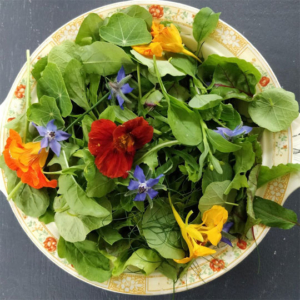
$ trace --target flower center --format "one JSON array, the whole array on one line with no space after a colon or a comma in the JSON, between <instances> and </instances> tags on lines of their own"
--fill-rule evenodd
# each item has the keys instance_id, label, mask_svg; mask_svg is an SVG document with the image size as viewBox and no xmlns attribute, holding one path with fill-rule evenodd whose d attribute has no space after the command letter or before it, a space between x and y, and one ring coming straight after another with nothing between
<instances>
[{"instance_id":1,"label":"flower center","mask_svg":"<svg viewBox=\"0 0 300 300\"><path fill-rule=\"evenodd\" d=\"M140 194L146 192L148 189L147 185L145 184L147 183L141 183L138 188L138 191Z\"/></svg>"},{"instance_id":2,"label":"flower center","mask_svg":"<svg viewBox=\"0 0 300 300\"><path fill-rule=\"evenodd\" d=\"M108 84L111 89L113 93L117 94L119 92L120 88L119 84L116 82L109 82Z\"/></svg>"},{"instance_id":3,"label":"flower center","mask_svg":"<svg viewBox=\"0 0 300 300\"><path fill-rule=\"evenodd\" d=\"M55 138L55 132L51 131L53 132L48 132L48 138L51 140Z\"/></svg>"},{"instance_id":4,"label":"flower center","mask_svg":"<svg viewBox=\"0 0 300 300\"><path fill-rule=\"evenodd\" d=\"M123 150L131 151L134 144L134 141L131 135L128 133L129 134L125 134L119 137L118 138L116 142L118 147L119 148Z\"/></svg>"}]
</instances>

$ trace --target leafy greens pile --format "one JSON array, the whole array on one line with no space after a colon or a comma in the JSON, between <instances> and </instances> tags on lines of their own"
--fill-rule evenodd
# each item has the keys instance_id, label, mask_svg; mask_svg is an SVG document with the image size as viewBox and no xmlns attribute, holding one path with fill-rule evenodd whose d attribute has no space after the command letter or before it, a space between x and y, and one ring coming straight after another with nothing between
<instances>
[{"instance_id":1,"label":"leafy greens pile","mask_svg":"<svg viewBox=\"0 0 300 300\"><path fill-rule=\"evenodd\" d=\"M293 227L298 221L295 213L269 200L255 196L257 188L278 177L300 170L300 165L294 164L281 165L270 168L262 165L262 149L259 141L264 129L275 132L287 129L298 115L298 106L293 93L277 88L257 93L256 87L261 77L260 72L250 63L234 57L228 58L213 54L204 59L201 55L201 47L206 37L215 29L219 16L208 8L201 9L195 17L193 28L193 35L198 45L195 55L200 56L201 63L191 55L164 50L163 57L145 56L130 47L152 43L151 35L152 15L144 8L134 5L103 20L97 14L89 14L82 23L75 41L66 41L55 47L35 64L31 73L37 82L38 102L31 105L27 94L27 112L9 123L5 127L15 130L26 142L41 141L40 135L31 122L42 127L54 120L57 127L68 133L69 141L61 143L62 150L59 156L50 151L43 173L49 178L58 180L58 188L46 188L36 189L22 182L16 172L6 165L3 156L0 162L8 180L8 195L26 215L37 217L46 224L55 222L61 237L58 244L58 255L74 265L78 273L90 280L102 282L125 271L149 274L156 270L175 281L184 274L191 263L180 264L173 261L187 256L189 250L174 216L168 198L168 193L182 220L192 210L191 223L199 224L205 212L217 205L225 208L229 214L228 221L233 223L229 233L224 232L223 236L230 240L243 238L253 239L252 226L259 224L286 229ZM153 138L144 146L136 150L132 170L127 178L111 178L100 172L88 147L89 135L96 120L109 120L119 126L138 117L143 117L153 129ZM148 192L146 201L134 201L136 195L129 191L130 182L136 177L134 170L138 164L147 178L157 178L152 192L139 183L137 194ZM125 83L115 78L124 69ZM162 22L165 28L172 28L170 23Z\"/></svg>"}]
</instances>

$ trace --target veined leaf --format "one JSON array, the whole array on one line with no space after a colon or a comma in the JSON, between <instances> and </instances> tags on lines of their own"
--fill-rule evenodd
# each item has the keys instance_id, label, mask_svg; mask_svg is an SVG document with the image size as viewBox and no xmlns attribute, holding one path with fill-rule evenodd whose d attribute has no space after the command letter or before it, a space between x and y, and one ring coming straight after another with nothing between
<instances>
[{"instance_id":1,"label":"veined leaf","mask_svg":"<svg viewBox=\"0 0 300 300\"><path fill-rule=\"evenodd\" d=\"M142 7L138 5L132 5L122 10L122 14L123 13L135 18L139 18L142 19L146 22L148 30L152 29L151 28L152 22L152 16L149 12L149 11Z\"/></svg>"},{"instance_id":2,"label":"veined leaf","mask_svg":"<svg viewBox=\"0 0 300 300\"><path fill-rule=\"evenodd\" d=\"M42 73L47 65L48 61L48 56L45 56L40 59L35 63L31 72L33 77L38 81L41 78L42 74Z\"/></svg>"},{"instance_id":3,"label":"veined leaf","mask_svg":"<svg viewBox=\"0 0 300 300\"><path fill-rule=\"evenodd\" d=\"M203 110L209 109L214 107L220 104L223 99L222 97L217 95L211 94L208 94L204 95L197 95L192 98L189 102L189 106L196 109Z\"/></svg>"}]
</instances>

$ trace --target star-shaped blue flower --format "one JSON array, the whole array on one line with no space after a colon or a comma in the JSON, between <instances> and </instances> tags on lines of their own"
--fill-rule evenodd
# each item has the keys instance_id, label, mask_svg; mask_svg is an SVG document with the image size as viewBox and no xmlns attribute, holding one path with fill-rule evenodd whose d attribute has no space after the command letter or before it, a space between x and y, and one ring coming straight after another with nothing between
<instances>
[{"instance_id":1,"label":"star-shaped blue flower","mask_svg":"<svg viewBox=\"0 0 300 300\"><path fill-rule=\"evenodd\" d=\"M233 130L226 128L221 127L217 127L217 130L213 130L218 133L223 137L228 140L229 140L236 136L243 134L247 134L251 132L253 128L248 126L242 126L242 124L240 124Z\"/></svg>"},{"instance_id":2,"label":"star-shaped blue flower","mask_svg":"<svg viewBox=\"0 0 300 300\"><path fill-rule=\"evenodd\" d=\"M137 180L138 181L132 180L130 182L128 188L131 192L132 191L136 190L137 194L135 198L134 197L134 201L143 201L145 200L147 195L149 196L151 200L158 195L158 191L157 191L151 187L153 187L157 184L158 184L160 178L165 175L162 174L155 178L146 180L146 179L145 175L142 169L137 165L135 169L133 177L134 176Z\"/></svg>"},{"instance_id":3,"label":"star-shaped blue flower","mask_svg":"<svg viewBox=\"0 0 300 300\"><path fill-rule=\"evenodd\" d=\"M235 223L231 222L226 222L228 223L225 223L223 227L222 232L224 232L228 233L230 229L233 225ZM222 236L221 241L231 246L232 248L232 244L231 241L227 238Z\"/></svg>"},{"instance_id":4,"label":"star-shaped blue flower","mask_svg":"<svg viewBox=\"0 0 300 300\"><path fill-rule=\"evenodd\" d=\"M122 66L117 75L116 81L112 81L108 83L108 86L110 90L110 94L108 98L108 99L117 98L119 105L122 109L124 109L123 105L125 101L130 103L130 100L124 95L130 93L133 91L133 90L127 82L129 81L132 76L130 75L126 76L124 67Z\"/></svg>"},{"instance_id":5,"label":"star-shaped blue flower","mask_svg":"<svg viewBox=\"0 0 300 300\"><path fill-rule=\"evenodd\" d=\"M43 148L47 148L47 149L51 148L54 153L58 156L60 155L61 148L61 144L59 142L63 141L68 139L71 135L61 130L57 130L57 126L53 124L55 120L54 119L50 121L49 121L47 125L45 127L43 126L37 126L36 124L32 123L36 128L41 136L44 137L41 141L41 149Z\"/></svg>"}]
</instances>

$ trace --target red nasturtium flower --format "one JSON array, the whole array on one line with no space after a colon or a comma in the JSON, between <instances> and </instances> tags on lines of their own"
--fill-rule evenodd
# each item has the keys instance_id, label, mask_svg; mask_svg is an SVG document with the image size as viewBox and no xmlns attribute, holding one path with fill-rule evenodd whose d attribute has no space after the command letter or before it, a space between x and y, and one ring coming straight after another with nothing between
<instances>
[{"instance_id":1,"label":"red nasturtium flower","mask_svg":"<svg viewBox=\"0 0 300 300\"><path fill-rule=\"evenodd\" d=\"M151 141L153 136L153 129L143 117L137 117L137 118L130 120L119 126L118 126L113 122L109 120L103 119L92 122L91 132L89 134L89 141L88 146L91 153L96 156L95 163L100 172L104 175L111 178L116 178L121 177L125 178L128 176L128 172L131 168L136 150L142 148L147 143Z\"/></svg>"},{"instance_id":2,"label":"red nasturtium flower","mask_svg":"<svg viewBox=\"0 0 300 300\"><path fill-rule=\"evenodd\" d=\"M268 85L270 81L270 78L263 76L260 80L260 82L259 80L260 85L264 87Z\"/></svg>"},{"instance_id":3,"label":"red nasturtium flower","mask_svg":"<svg viewBox=\"0 0 300 300\"><path fill-rule=\"evenodd\" d=\"M17 175L21 180L23 182L36 189L39 189L45 187L56 188L57 184L57 180L53 180L49 181L45 176L42 171L47 159L48 153L45 149L41 149L41 143L37 142L23 143L21 138L19 134L14 130L10 129L10 135L7 140L3 154L6 165L12 170L17 171Z\"/></svg>"}]
</instances>

